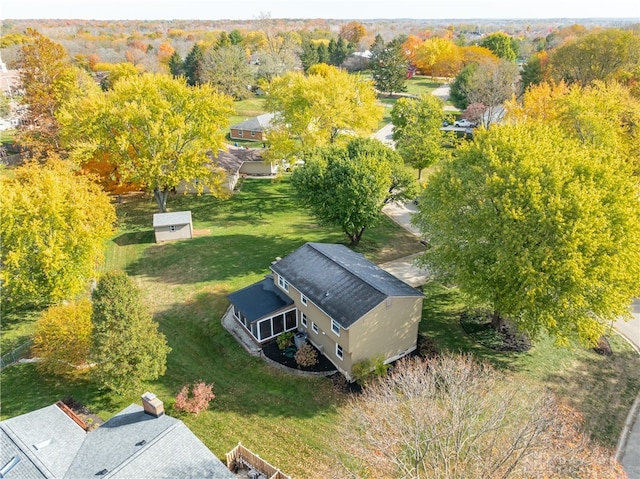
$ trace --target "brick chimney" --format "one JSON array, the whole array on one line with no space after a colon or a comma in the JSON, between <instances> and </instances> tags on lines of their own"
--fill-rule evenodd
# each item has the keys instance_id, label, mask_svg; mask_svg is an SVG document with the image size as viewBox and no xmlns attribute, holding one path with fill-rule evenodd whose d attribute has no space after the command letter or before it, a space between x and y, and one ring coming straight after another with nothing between
<instances>
[{"instance_id":1,"label":"brick chimney","mask_svg":"<svg viewBox=\"0 0 640 479\"><path fill-rule=\"evenodd\" d=\"M163 415L164 411L163 402L156 397L156 395L150 392L146 392L141 396L144 412L157 418Z\"/></svg>"}]
</instances>

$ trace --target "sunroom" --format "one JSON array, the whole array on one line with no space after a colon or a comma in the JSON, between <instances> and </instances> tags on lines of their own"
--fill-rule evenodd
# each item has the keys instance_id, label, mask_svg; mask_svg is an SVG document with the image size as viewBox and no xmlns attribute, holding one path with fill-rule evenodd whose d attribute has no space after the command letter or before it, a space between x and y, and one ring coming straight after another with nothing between
<instances>
[{"instance_id":1,"label":"sunroom","mask_svg":"<svg viewBox=\"0 0 640 479\"><path fill-rule=\"evenodd\" d=\"M234 317L251 335L257 343L262 344L276 337L284 332L295 330L297 326L297 312L294 302L274 285L272 277L268 277L261 281L228 295L228 298L232 304Z\"/></svg>"}]
</instances>

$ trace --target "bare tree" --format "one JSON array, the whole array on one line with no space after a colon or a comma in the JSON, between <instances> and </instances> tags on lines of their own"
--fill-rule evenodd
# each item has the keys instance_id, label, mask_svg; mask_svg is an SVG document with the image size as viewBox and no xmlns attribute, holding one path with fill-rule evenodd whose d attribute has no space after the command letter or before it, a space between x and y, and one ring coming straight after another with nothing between
<instances>
[{"instance_id":1,"label":"bare tree","mask_svg":"<svg viewBox=\"0 0 640 479\"><path fill-rule=\"evenodd\" d=\"M443 356L431 360L411 359L399 363L390 377L366 387L361 396L352 399L342 413L342 427L337 455L352 478L440 478L444 479L564 477L619 477L613 461L581 435L575 426L576 417L564 414L550 395L509 381L486 364L478 364L469 356ZM597 467L597 475L590 474Z\"/></svg>"},{"instance_id":2,"label":"bare tree","mask_svg":"<svg viewBox=\"0 0 640 479\"><path fill-rule=\"evenodd\" d=\"M498 121L504 111L503 105L505 101L510 99L515 95L519 94L520 90L519 79L520 74L517 65L511 62L503 60L496 62L486 62L479 65L472 74L466 87L466 94L469 104L480 103L487 107L482 119L484 126L488 128L491 124Z\"/></svg>"}]
</instances>

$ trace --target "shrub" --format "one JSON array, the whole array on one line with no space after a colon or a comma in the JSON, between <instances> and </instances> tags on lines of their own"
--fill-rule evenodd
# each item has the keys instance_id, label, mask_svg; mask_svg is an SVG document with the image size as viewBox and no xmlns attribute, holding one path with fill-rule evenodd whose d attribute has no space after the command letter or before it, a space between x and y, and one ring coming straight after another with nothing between
<instances>
[{"instance_id":1,"label":"shrub","mask_svg":"<svg viewBox=\"0 0 640 479\"><path fill-rule=\"evenodd\" d=\"M205 410L208 409L210 401L215 398L215 394L212 392L213 384L206 384L202 381L193 384L190 395L189 386L185 384L176 397L176 401L174 405L174 409L185 412L196 414L196 415Z\"/></svg>"},{"instance_id":2,"label":"shrub","mask_svg":"<svg viewBox=\"0 0 640 479\"><path fill-rule=\"evenodd\" d=\"M288 347L292 346L294 342L294 332L290 331L291 332L286 332L277 337L276 341L279 349L282 350L286 349Z\"/></svg>"},{"instance_id":3,"label":"shrub","mask_svg":"<svg viewBox=\"0 0 640 479\"><path fill-rule=\"evenodd\" d=\"M306 367L310 367L318 363L318 354L315 348L309 343L305 342L296 352L294 358L296 362L299 366Z\"/></svg>"},{"instance_id":4,"label":"shrub","mask_svg":"<svg viewBox=\"0 0 640 479\"><path fill-rule=\"evenodd\" d=\"M375 357L362 360L354 364L352 368L352 375L357 383L362 386L368 383L373 379L382 377L386 375L391 365L384 363L384 356L375 356Z\"/></svg>"}]
</instances>

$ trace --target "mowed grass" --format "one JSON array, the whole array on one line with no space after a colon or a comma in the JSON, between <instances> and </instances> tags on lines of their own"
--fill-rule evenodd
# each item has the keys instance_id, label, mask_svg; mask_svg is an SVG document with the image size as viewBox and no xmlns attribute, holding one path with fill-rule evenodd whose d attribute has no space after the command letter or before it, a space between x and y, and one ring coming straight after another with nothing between
<instances>
[{"instance_id":1,"label":"mowed grass","mask_svg":"<svg viewBox=\"0 0 640 479\"><path fill-rule=\"evenodd\" d=\"M108 249L105 270L116 269L128 272L140 287L172 349L168 359L166 375L142 388L153 391L164 400L169 414L180 417L219 458L240 442L294 477L326 477L326 468L332 465L332 439L337 423L337 411L344 397L335 393L328 379L287 375L266 365L261 359L250 356L222 326L220 320L228 305L226 294L257 281L269 272L270 263L277 257L283 257L308 241L344 243L346 236L338 229L319 225L293 198L291 185L286 177L274 181L266 179L245 180L240 191L227 201L209 196L172 196L168 203L170 211L191 210L197 235L192 240L161 244L154 244L151 223L156 207L152 197L132 196L118 207L119 229ZM11 417L48 405L66 396L73 396L106 419L132 402L139 402L139 392L128 397L111 397L97 391L85 380L67 381L42 377L32 364L11 367L2 372L2 417ZM385 216L378 225L367 232L358 250L374 261L383 262L419 251L423 246ZM197 416L179 415L171 408L173 399L182 386L197 380L213 383L216 396L209 410Z\"/></svg>"},{"instance_id":2,"label":"mowed grass","mask_svg":"<svg viewBox=\"0 0 640 479\"><path fill-rule=\"evenodd\" d=\"M171 196L168 203L170 211L191 210L197 237L184 241L155 245L151 225L156 206L151 197L133 196L118 206L119 230L110 243L104 270L120 269L134 277L171 347L165 375L129 397L106 396L81 377L74 381L42 377L32 364L9 367L2 372L1 418L12 417L44 406L71 395L106 419L132 402L139 402L139 395L148 389L164 400L168 414L180 417L220 459L239 441L293 477L317 478L329 476L327 470L336 464L331 446L338 427L338 414L345 396L334 392L329 379L285 375L248 354L221 325L220 319L228 305L226 295L267 275L271 261L288 254L307 241L344 242L346 238L340 230L319 224L295 200L287 177L278 180L258 179L245 180L240 191L227 200L203 196ZM457 316L464 304L457 291L432 283L425 286L425 300L421 332L434 338L442 351L469 352L505 371L515 383L527 381L552 390L583 414L588 432L605 446L614 447L633 399L640 386L640 365L637 355L623 342L611 336L614 356L605 358L582 348L556 348L548 338L542 338L529 353L514 355L493 352L471 341L463 332ZM367 231L358 250L374 262L385 262L420 251L423 246L384 216L378 226ZM197 416L177 414L172 408L173 399L182 386L197 380L213 383L216 396L209 410Z\"/></svg>"},{"instance_id":3,"label":"mowed grass","mask_svg":"<svg viewBox=\"0 0 640 479\"><path fill-rule=\"evenodd\" d=\"M420 331L435 340L440 350L459 352L469 352L479 359L488 361L497 368L504 371L514 382L531 383L551 390L563 401L575 408L583 416L586 430L594 440L611 449L615 448L632 404L640 388L640 357L626 341L613 331L608 335L614 354L608 357L596 354L592 349L576 345L569 347L558 347L550 337L543 335L534 342L531 350L525 353L499 353L481 346L464 333L459 320L459 313L464 307L463 299L456 288L447 288L436 282L424 285L425 303Z\"/></svg>"}]
</instances>

